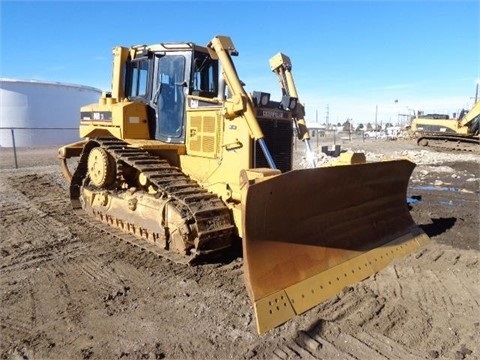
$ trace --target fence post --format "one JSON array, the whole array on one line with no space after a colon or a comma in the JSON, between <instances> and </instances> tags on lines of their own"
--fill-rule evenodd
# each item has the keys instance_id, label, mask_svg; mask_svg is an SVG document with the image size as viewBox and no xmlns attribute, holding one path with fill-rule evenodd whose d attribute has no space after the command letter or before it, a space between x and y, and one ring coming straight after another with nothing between
<instances>
[{"instance_id":1,"label":"fence post","mask_svg":"<svg viewBox=\"0 0 480 360\"><path fill-rule=\"evenodd\" d=\"M18 164L17 159L16 148L15 141L14 130L12 127L11 131L12 137L12 141L14 156L15 165L15 169L18 169Z\"/></svg>"}]
</instances>

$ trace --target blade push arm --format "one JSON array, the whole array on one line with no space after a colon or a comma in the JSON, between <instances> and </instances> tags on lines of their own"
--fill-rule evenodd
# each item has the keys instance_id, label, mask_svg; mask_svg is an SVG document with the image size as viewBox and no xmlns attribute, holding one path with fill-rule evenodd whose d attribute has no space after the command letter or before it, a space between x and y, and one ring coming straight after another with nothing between
<instances>
[{"instance_id":1,"label":"blade push arm","mask_svg":"<svg viewBox=\"0 0 480 360\"><path fill-rule=\"evenodd\" d=\"M236 52L234 45L230 38L226 36L216 36L207 46L210 51L210 56L214 59L219 59L222 67L222 74L232 94L232 99L226 102L224 110L226 118L233 118L241 115L245 119L251 135L260 145L270 167L276 169L274 161L264 141L264 135L257 121L251 100L246 93L241 83L231 58L230 52Z\"/></svg>"},{"instance_id":2,"label":"blade push arm","mask_svg":"<svg viewBox=\"0 0 480 360\"><path fill-rule=\"evenodd\" d=\"M281 53L278 53L270 59L270 65L271 69L277 76L279 80L283 95L287 95L298 99L298 95L291 70L292 70L291 62L289 57ZM304 117L305 117L305 107L298 101L293 114L298 134L298 138L305 143L308 159L313 167L316 167L314 156L309 142L310 138Z\"/></svg>"}]
</instances>

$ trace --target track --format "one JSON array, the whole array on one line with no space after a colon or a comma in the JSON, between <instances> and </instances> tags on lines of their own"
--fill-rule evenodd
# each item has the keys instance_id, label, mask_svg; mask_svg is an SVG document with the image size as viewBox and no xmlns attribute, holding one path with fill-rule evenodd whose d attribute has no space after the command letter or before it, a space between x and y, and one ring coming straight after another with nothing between
<instances>
[{"instance_id":1,"label":"track","mask_svg":"<svg viewBox=\"0 0 480 360\"><path fill-rule=\"evenodd\" d=\"M86 145L73 176L70 187L70 196L72 205L76 212L85 221L89 221L83 214L81 195L81 188L88 185L87 166L89 152L95 147L100 146L113 156L117 165L117 181L120 181L125 167L130 167L145 175L150 183L154 186L157 192L155 196L168 197L170 204L174 205L182 215L189 227L195 227L196 232L195 247L189 254L180 254L169 251L149 238L146 241L140 237L135 237L127 234L115 227L115 221L105 221L109 218L107 214L96 211L93 215L99 220L110 225L95 224L102 230L130 243L179 263L190 263L210 257L216 256L215 252L224 252L230 248L233 239L234 225L229 209L217 196L204 190L196 183L183 174L179 169L169 165L167 161L154 156L145 151L130 147L123 141L112 138L100 138L91 141ZM138 225L129 223L125 228L133 228L138 233ZM158 218L160 219L166 215L158 208ZM121 219L122 225L129 222L125 219ZM153 233L148 229L143 229L148 233ZM144 232L140 228L140 233Z\"/></svg>"},{"instance_id":2,"label":"track","mask_svg":"<svg viewBox=\"0 0 480 360\"><path fill-rule=\"evenodd\" d=\"M472 152L480 155L480 138L477 136L464 136L451 134L449 135L427 134L423 134L417 138L417 144L421 146L429 147L434 149L454 151Z\"/></svg>"}]
</instances>

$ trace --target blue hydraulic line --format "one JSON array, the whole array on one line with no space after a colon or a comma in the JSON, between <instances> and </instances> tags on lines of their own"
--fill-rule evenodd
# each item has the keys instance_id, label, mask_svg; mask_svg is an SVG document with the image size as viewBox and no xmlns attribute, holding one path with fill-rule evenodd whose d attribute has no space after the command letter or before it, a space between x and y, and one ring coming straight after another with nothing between
<instances>
[{"instance_id":1,"label":"blue hydraulic line","mask_svg":"<svg viewBox=\"0 0 480 360\"><path fill-rule=\"evenodd\" d=\"M274 169L278 169L277 168L272 157L271 156L269 151L267 147L263 138L258 139L258 141L260 145L264 155L267 160L268 164L269 164L270 168Z\"/></svg>"}]
</instances>

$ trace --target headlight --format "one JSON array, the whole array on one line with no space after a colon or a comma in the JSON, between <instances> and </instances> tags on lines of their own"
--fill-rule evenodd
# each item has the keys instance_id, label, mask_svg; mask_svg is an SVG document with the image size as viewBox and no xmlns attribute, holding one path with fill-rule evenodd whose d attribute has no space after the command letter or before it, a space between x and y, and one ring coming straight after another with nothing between
<instances>
[{"instance_id":1,"label":"headlight","mask_svg":"<svg viewBox=\"0 0 480 360\"><path fill-rule=\"evenodd\" d=\"M281 104L283 109L292 111L296 109L298 99L294 97L291 97L286 95L282 97L282 99Z\"/></svg>"},{"instance_id":2,"label":"headlight","mask_svg":"<svg viewBox=\"0 0 480 360\"><path fill-rule=\"evenodd\" d=\"M256 105L259 106L267 106L270 100L270 95L271 94L262 92L256 91L254 91L252 95L253 98Z\"/></svg>"},{"instance_id":3,"label":"headlight","mask_svg":"<svg viewBox=\"0 0 480 360\"><path fill-rule=\"evenodd\" d=\"M295 98L291 98L290 101L289 108L290 110L294 110L296 108L297 104L297 99Z\"/></svg>"},{"instance_id":4,"label":"headlight","mask_svg":"<svg viewBox=\"0 0 480 360\"><path fill-rule=\"evenodd\" d=\"M265 106L269 103L269 99L270 95L266 93L264 94L262 94L261 99L261 105L263 106Z\"/></svg>"}]
</instances>

